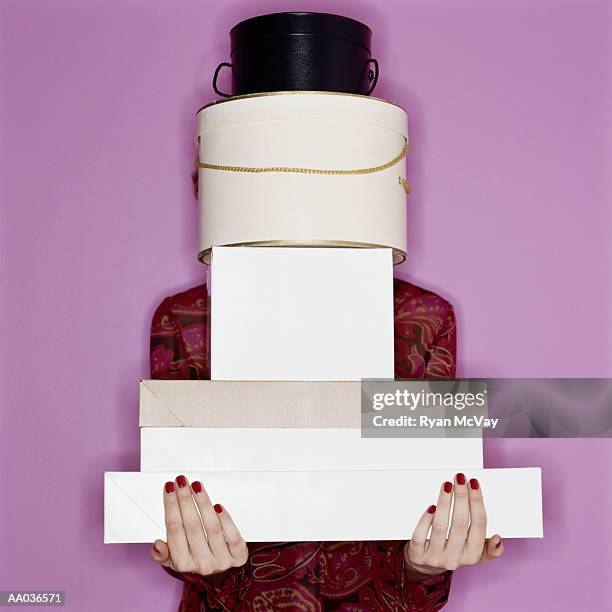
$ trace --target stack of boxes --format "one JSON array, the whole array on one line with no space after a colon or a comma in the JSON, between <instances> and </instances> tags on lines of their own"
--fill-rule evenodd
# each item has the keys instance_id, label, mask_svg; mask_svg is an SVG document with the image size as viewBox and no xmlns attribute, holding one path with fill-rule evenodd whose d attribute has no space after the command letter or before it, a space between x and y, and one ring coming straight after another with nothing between
<instances>
[{"instance_id":1,"label":"stack of boxes","mask_svg":"<svg viewBox=\"0 0 612 612\"><path fill-rule=\"evenodd\" d=\"M181 473L203 482L213 500L227 506L246 541L407 539L424 508L435 501L440 484L460 469L480 479L486 493L490 530L506 537L541 537L540 470L483 470L481 438L362 439L360 433L360 379L394 379L393 265L404 260L406 251L405 166L408 138L406 113L400 106L369 97L332 92L289 91L237 97L202 108L198 113L200 228L200 260L207 265L210 308L209 350L211 381L142 381L140 398L141 472L105 474L105 542L148 542L165 537L162 496L163 483Z\"/></svg>"}]
</instances>

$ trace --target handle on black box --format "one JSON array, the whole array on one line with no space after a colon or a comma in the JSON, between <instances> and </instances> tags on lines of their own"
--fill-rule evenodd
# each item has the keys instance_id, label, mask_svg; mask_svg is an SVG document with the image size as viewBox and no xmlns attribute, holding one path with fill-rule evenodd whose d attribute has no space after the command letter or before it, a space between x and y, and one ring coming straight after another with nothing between
<instances>
[{"instance_id":1,"label":"handle on black box","mask_svg":"<svg viewBox=\"0 0 612 612\"><path fill-rule=\"evenodd\" d=\"M218 89L217 84L218 75L223 67L228 67L232 68L232 63L222 62L216 67L213 78L213 88L216 94L222 97L226 98L231 97L231 94L224 93Z\"/></svg>"},{"instance_id":2,"label":"handle on black box","mask_svg":"<svg viewBox=\"0 0 612 612\"><path fill-rule=\"evenodd\" d=\"M366 67L371 64L373 65L374 69L369 68L368 73L368 79L371 84L369 90L363 95L370 95L374 90L376 86L378 80L379 72L379 66L378 61L374 58L370 58L366 63Z\"/></svg>"}]
</instances>

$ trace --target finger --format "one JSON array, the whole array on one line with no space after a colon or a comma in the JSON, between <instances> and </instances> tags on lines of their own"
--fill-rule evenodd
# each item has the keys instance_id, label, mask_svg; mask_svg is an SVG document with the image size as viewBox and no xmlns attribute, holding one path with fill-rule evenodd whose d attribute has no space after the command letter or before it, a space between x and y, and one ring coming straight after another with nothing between
<instances>
[{"instance_id":1,"label":"finger","mask_svg":"<svg viewBox=\"0 0 612 612\"><path fill-rule=\"evenodd\" d=\"M503 555L504 551L504 545L501 537L498 533L486 541L483 554L482 555L481 562L486 562L499 557Z\"/></svg>"},{"instance_id":2,"label":"finger","mask_svg":"<svg viewBox=\"0 0 612 612\"><path fill-rule=\"evenodd\" d=\"M227 545L221 524L209 496L202 483L196 481L193 488L195 501L201 515L209 547L216 560L225 566L231 565L231 555Z\"/></svg>"},{"instance_id":3,"label":"finger","mask_svg":"<svg viewBox=\"0 0 612 612\"><path fill-rule=\"evenodd\" d=\"M451 504L453 496L453 484L447 481L441 485L437 505L433 519L432 527L429 545L426 550L434 555L441 555L445 548L447 537Z\"/></svg>"},{"instance_id":4,"label":"finger","mask_svg":"<svg viewBox=\"0 0 612 612\"><path fill-rule=\"evenodd\" d=\"M199 182L198 171L194 171L191 176L192 182L193 192L196 199L198 198L198 184Z\"/></svg>"},{"instance_id":5,"label":"finger","mask_svg":"<svg viewBox=\"0 0 612 612\"><path fill-rule=\"evenodd\" d=\"M177 497L182 518L184 529L191 554L200 567L211 560L212 554L208 544L200 516L196 507L192 493L192 490L187 479L184 475L180 475L176 478L177 490Z\"/></svg>"},{"instance_id":6,"label":"finger","mask_svg":"<svg viewBox=\"0 0 612 612\"><path fill-rule=\"evenodd\" d=\"M413 532L409 545L411 559L416 563L420 563L421 562L426 549L427 536L432 525L436 509L436 505L430 505L427 509L421 516Z\"/></svg>"},{"instance_id":7,"label":"finger","mask_svg":"<svg viewBox=\"0 0 612 612\"><path fill-rule=\"evenodd\" d=\"M168 480L164 487L164 498L165 520L167 535L167 540L172 567L181 568L186 571L193 563L186 536L184 531L183 522L175 489L174 483Z\"/></svg>"},{"instance_id":8,"label":"finger","mask_svg":"<svg viewBox=\"0 0 612 612\"><path fill-rule=\"evenodd\" d=\"M168 567L170 566L170 554L169 549L166 543L162 540L157 539L154 543L151 548L150 553L152 558L156 561Z\"/></svg>"},{"instance_id":9,"label":"finger","mask_svg":"<svg viewBox=\"0 0 612 612\"><path fill-rule=\"evenodd\" d=\"M465 476L462 472L455 475L454 492L454 500L450 531L447 546L447 552L450 557L460 562L463 557L469 527L470 513L468 494L468 489Z\"/></svg>"},{"instance_id":10,"label":"finger","mask_svg":"<svg viewBox=\"0 0 612 612\"><path fill-rule=\"evenodd\" d=\"M467 541L465 545L464 562L466 564L473 565L479 563L481 559L485 545L487 517L482 492L479 481L475 478L469 479L468 493L470 520L470 524L467 537Z\"/></svg>"},{"instance_id":11,"label":"finger","mask_svg":"<svg viewBox=\"0 0 612 612\"><path fill-rule=\"evenodd\" d=\"M224 507L219 504L215 504L214 509L218 516L226 541L229 552L236 565L242 565L247 562L248 554L248 549L242 536L229 513Z\"/></svg>"}]
</instances>

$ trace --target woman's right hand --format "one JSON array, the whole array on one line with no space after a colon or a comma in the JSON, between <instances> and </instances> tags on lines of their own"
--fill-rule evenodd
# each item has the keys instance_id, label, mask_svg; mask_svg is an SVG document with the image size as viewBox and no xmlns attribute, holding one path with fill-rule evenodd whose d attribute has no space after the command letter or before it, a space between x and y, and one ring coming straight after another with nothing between
<instances>
[{"instance_id":1,"label":"woman's right hand","mask_svg":"<svg viewBox=\"0 0 612 612\"><path fill-rule=\"evenodd\" d=\"M199 481L194 481L190 486L185 476L180 475L172 482L165 483L163 496L165 513L165 520L168 543L157 539L150 550L152 558L161 564L178 572L196 573L205 576L218 573L245 564L248 558L248 550L245 542L229 514L220 504L213 505L205 489Z\"/></svg>"}]
</instances>

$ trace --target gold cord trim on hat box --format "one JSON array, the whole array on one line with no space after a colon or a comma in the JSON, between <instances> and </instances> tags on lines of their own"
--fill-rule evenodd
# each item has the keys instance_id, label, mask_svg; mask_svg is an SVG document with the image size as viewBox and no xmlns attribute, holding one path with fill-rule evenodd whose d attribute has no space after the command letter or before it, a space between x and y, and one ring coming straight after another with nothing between
<instances>
[{"instance_id":1,"label":"gold cord trim on hat box","mask_svg":"<svg viewBox=\"0 0 612 612\"><path fill-rule=\"evenodd\" d=\"M391 160L381 165L366 168L352 169L324 169L297 167L286 167L282 166L264 167L239 166L205 163L196 158L196 168L220 171L251 173L293 173L323 175L365 175L380 172L392 167L406 157L410 146L406 140L402 149L398 155ZM406 193L410 193L411 189L407 180L402 177L398 177L398 182L404 189Z\"/></svg>"}]
</instances>

